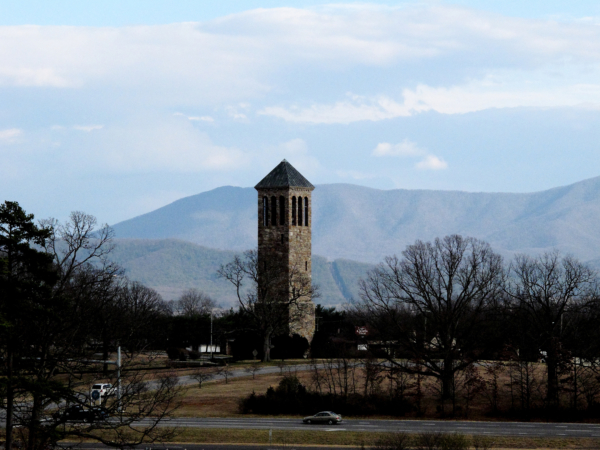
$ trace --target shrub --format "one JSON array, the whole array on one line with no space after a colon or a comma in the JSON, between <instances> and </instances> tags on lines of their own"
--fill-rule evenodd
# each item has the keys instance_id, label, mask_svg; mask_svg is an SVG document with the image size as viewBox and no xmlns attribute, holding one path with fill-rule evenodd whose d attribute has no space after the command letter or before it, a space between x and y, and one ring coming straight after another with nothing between
<instances>
[{"instance_id":1,"label":"shrub","mask_svg":"<svg viewBox=\"0 0 600 450\"><path fill-rule=\"evenodd\" d=\"M438 433L422 433L417 436L415 450L469 450L469 442L465 435L459 433L447 434Z\"/></svg>"},{"instance_id":2,"label":"shrub","mask_svg":"<svg viewBox=\"0 0 600 450\"><path fill-rule=\"evenodd\" d=\"M188 353L189 359L193 360L197 360L201 358L201 353L197 351L193 350L192 351L188 351Z\"/></svg>"},{"instance_id":3,"label":"shrub","mask_svg":"<svg viewBox=\"0 0 600 450\"><path fill-rule=\"evenodd\" d=\"M484 436L474 435L472 439L472 445L475 450L488 450L492 448L493 444L493 442L491 438L487 436Z\"/></svg>"},{"instance_id":4,"label":"shrub","mask_svg":"<svg viewBox=\"0 0 600 450\"><path fill-rule=\"evenodd\" d=\"M377 439L371 450L407 450L411 448L410 443L410 437L405 433L402 432L398 433L390 433Z\"/></svg>"},{"instance_id":5,"label":"shrub","mask_svg":"<svg viewBox=\"0 0 600 450\"><path fill-rule=\"evenodd\" d=\"M441 442L443 437L442 433L436 432L438 433L422 433L417 436L416 441L416 450L437 450L441 448Z\"/></svg>"},{"instance_id":6,"label":"shrub","mask_svg":"<svg viewBox=\"0 0 600 450\"><path fill-rule=\"evenodd\" d=\"M458 433L454 433L452 434L446 434L442 436L440 444L440 450L469 450L469 442L465 435Z\"/></svg>"},{"instance_id":7,"label":"shrub","mask_svg":"<svg viewBox=\"0 0 600 450\"><path fill-rule=\"evenodd\" d=\"M187 361L189 355L189 351L187 349L183 348L177 348L173 347L167 349L167 355L170 360Z\"/></svg>"},{"instance_id":8,"label":"shrub","mask_svg":"<svg viewBox=\"0 0 600 450\"><path fill-rule=\"evenodd\" d=\"M308 392L295 376L287 376L282 379L276 389L269 388L264 395L253 394L241 400L239 405L241 413L248 413L274 415L281 414L312 414L316 411L325 410L331 410L343 415L367 415L380 414L401 416L414 409L412 405L406 399L390 398L386 396L373 395L365 397L358 394L346 396Z\"/></svg>"},{"instance_id":9,"label":"shrub","mask_svg":"<svg viewBox=\"0 0 600 450\"><path fill-rule=\"evenodd\" d=\"M302 337L295 333L293 336L283 335L275 337L272 342L274 347L271 351L271 355L272 359L294 359L303 358L307 352L310 346L306 338Z\"/></svg>"}]
</instances>

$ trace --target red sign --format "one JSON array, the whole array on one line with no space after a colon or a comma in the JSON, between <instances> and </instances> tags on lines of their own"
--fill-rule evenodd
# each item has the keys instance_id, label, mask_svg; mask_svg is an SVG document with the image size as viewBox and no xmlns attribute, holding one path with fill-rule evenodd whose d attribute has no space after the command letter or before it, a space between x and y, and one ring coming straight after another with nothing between
<instances>
[{"instance_id":1,"label":"red sign","mask_svg":"<svg viewBox=\"0 0 600 450\"><path fill-rule=\"evenodd\" d=\"M369 333L369 331L366 326L355 326L355 334L359 336L367 336Z\"/></svg>"}]
</instances>

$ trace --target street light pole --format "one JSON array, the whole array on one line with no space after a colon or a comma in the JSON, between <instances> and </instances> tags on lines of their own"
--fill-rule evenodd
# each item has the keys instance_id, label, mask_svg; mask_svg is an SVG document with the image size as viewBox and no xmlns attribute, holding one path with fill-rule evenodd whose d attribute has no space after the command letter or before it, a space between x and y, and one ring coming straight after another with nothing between
<instances>
[{"instance_id":1,"label":"street light pole","mask_svg":"<svg viewBox=\"0 0 600 450\"><path fill-rule=\"evenodd\" d=\"M210 325L210 339L211 357L211 362L213 358L213 312L211 308L210 316L211 320Z\"/></svg>"},{"instance_id":2,"label":"street light pole","mask_svg":"<svg viewBox=\"0 0 600 450\"><path fill-rule=\"evenodd\" d=\"M118 410L120 414L122 412L121 397L121 349L120 344L117 348L117 359L116 363L117 369L117 390ZM122 415L121 418L122 420Z\"/></svg>"}]
</instances>

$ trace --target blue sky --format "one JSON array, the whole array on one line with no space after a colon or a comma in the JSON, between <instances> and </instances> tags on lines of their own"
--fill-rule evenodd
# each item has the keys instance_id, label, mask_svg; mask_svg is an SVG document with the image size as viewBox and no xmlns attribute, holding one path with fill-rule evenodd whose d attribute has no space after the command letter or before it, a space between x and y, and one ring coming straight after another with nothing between
<instances>
[{"instance_id":1,"label":"blue sky","mask_svg":"<svg viewBox=\"0 0 600 450\"><path fill-rule=\"evenodd\" d=\"M103 222L114 223L147 212L182 197L224 185L253 186L284 157L315 183L354 183L382 189L430 189L514 192L538 191L600 175L600 3L587 1L392 1L345 3L309 1L147 1L60 2L24 1L0 4L0 191L6 199L16 200L38 217L65 218L72 209L94 214Z\"/></svg>"}]
</instances>

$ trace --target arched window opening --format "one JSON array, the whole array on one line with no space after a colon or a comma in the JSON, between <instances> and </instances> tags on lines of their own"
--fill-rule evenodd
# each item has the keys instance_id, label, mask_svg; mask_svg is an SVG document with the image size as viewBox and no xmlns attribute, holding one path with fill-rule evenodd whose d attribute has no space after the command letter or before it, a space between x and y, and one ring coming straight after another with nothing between
<instances>
[{"instance_id":1,"label":"arched window opening","mask_svg":"<svg viewBox=\"0 0 600 450\"><path fill-rule=\"evenodd\" d=\"M286 218L285 197L281 196L279 198L279 224L281 225L285 225L286 223Z\"/></svg>"},{"instance_id":2,"label":"arched window opening","mask_svg":"<svg viewBox=\"0 0 600 450\"><path fill-rule=\"evenodd\" d=\"M292 225L295 226L296 224L296 198L294 195L292 198Z\"/></svg>"},{"instance_id":3,"label":"arched window opening","mask_svg":"<svg viewBox=\"0 0 600 450\"><path fill-rule=\"evenodd\" d=\"M298 197L298 225L301 226L303 225L303 221L302 202L302 197Z\"/></svg>"},{"instance_id":4,"label":"arched window opening","mask_svg":"<svg viewBox=\"0 0 600 450\"><path fill-rule=\"evenodd\" d=\"M304 224L305 226L309 226L308 204L308 197L305 197L304 200Z\"/></svg>"},{"instance_id":5,"label":"arched window opening","mask_svg":"<svg viewBox=\"0 0 600 450\"><path fill-rule=\"evenodd\" d=\"M277 223L277 214L276 207L277 209L276 197L272 195L271 200L271 225L276 227Z\"/></svg>"},{"instance_id":6,"label":"arched window opening","mask_svg":"<svg viewBox=\"0 0 600 450\"><path fill-rule=\"evenodd\" d=\"M263 197L263 226L268 226L268 201L267 197Z\"/></svg>"}]
</instances>

